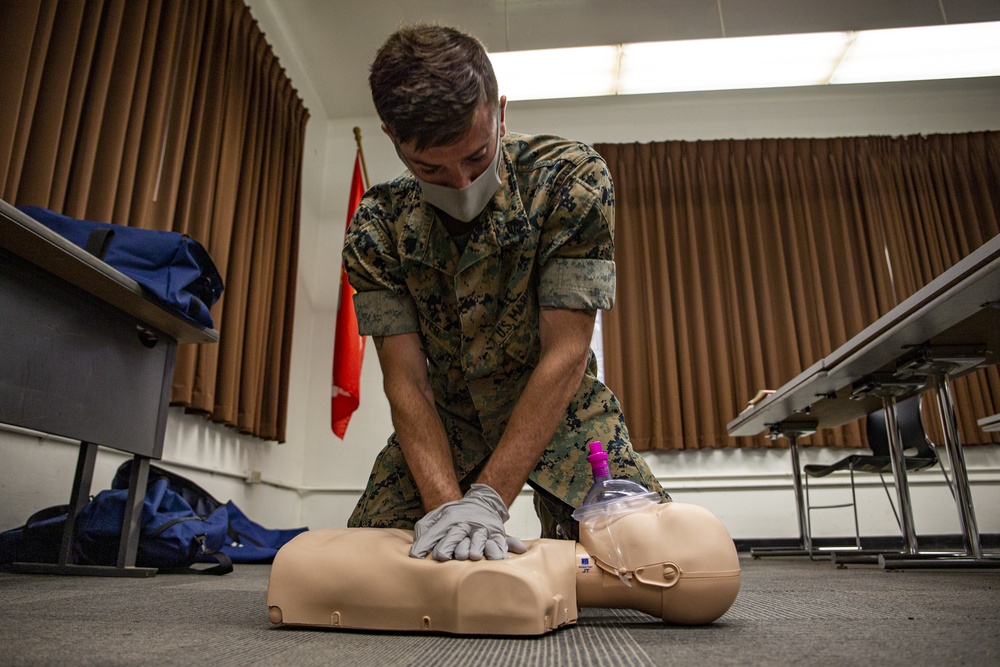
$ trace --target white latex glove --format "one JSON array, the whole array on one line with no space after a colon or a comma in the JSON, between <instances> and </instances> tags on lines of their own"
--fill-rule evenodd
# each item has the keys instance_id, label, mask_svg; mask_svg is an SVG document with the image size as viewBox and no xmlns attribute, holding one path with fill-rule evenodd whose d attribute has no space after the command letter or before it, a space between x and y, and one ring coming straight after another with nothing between
<instances>
[{"instance_id":1,"label":"white latex glove","mask_svg":"<svg viewBox=\"0 0 1000 667\"><path fill-rule=\"evenodd\" d=\"M484 484L474 484L462 499L444 504L428 513L415 524L413 545L410 551L410 557L423 558L430 552L435 560L444 561L453 559L464 560L481 560L484 556L491 560L506 559L509 551L523 554L527 549L520 539L505 534L504 523L509 517L505 504L493 488Z\"/></svg>"}]
</instances>

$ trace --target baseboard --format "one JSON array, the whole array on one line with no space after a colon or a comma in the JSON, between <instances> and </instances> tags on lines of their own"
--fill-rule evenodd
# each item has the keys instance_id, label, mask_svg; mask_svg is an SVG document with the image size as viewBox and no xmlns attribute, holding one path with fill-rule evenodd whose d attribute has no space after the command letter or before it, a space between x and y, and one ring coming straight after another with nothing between
<instances>
[{"instance_id":1,"label":"baseboard","mask_svg":"<svg viewBox=\"0 0 1000 667\"><path fill-rule=\"evenodd\" d=\"M796 538L744 538L733 540L739 552L748 552L753 548L794 548L801 545ZM961 551L965 548L962 535L918 535L919 548L934 550L952 550ZM862 547L866 549L894 550L903 548L902 538L898 536L874 536L861 538ZM814 546L818 548L827 548L847 545L853 546L856 540L852 535L847 537L826 537L813 539ZM992 550L1000 549L1000 534L980 534L980 541L983 549Z\"/></svg>"}]
</instances>

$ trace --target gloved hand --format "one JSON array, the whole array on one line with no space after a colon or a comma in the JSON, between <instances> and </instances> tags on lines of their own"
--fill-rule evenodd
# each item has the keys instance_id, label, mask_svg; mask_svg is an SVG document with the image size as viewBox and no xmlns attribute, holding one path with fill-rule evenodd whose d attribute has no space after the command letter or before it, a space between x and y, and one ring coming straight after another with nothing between
<instances>
[{"instance_id":1,"label":"gloved hand","mask_svg":"<svg viewBox=\"0 0 1000 667\"><path fill-rule=\"evenodd\" d=\"M505 504L493 488L484 484L474 484L462 499L444 504L428 513L415 524L413 545L410 551L410 557L423 558L430 552L435 560L444 561L453 559L464 560L479 560L485 557L491 560L506 559L508 550L517 553L524 553L527 549L520 539L505 534L503 524L509 517Z\"/></svg>"}]
</instances>

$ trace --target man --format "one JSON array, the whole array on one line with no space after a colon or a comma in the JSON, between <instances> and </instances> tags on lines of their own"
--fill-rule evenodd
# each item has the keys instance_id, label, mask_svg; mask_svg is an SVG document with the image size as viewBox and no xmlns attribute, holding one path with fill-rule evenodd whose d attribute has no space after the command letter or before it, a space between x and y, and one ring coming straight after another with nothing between
<instances>
[{"instance_id":1,"label":"man","mask_svg":"<svg viewBox=\"0 0 1000 667\"><path fill-rule=\"evenodd\" d=\"M526 481L534 491L543 537L577 538L577 526L571 516L592 483L587 442L604 442L613 476L629 478L657 492L663 492L645 462L633 452L618 401L596 377L596 360L590 348L597 308L609 309L614 301L613 188L603 159L587 146L551 136L507 135L504 106L487 53L477 39L450 28L417 24L395 32L378 51L368 80L383 129L410 172L368 191L349 227L344 255L361 334L373 336L396 431L378 457L366 489L348 525L414 528L413 557L500 558L524 545L503 532L508 510Z\"/></svg>"}]
</instances>

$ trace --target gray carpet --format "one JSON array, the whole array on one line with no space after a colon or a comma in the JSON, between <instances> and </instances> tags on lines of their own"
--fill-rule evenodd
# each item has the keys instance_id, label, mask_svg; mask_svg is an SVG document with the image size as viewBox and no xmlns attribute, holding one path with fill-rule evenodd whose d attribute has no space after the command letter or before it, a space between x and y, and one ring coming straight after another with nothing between
<instances>
[{"instance_id":1,"label":"gray carpet","mask_svg":"<svg viewBox=\"0 0 1000 667\"><path fill-rule=\"evenodd\" d=\"M239 566L227 576L159 575L150 579L113 579L0 573L0 665L296 665L402 666L407 665L542 665L546 666L587 665L919 665L1000 665L1000 570L886 572L872 566L832 567L829 563L795 559L752 560L744 556L741 593L731 610L717 622L707 627L670 627L636 611L584 608L578 625L538 638L519 639L376 633L275 628L268 623L265 602L269 566Z\"/></svg>"}]
</instances>

